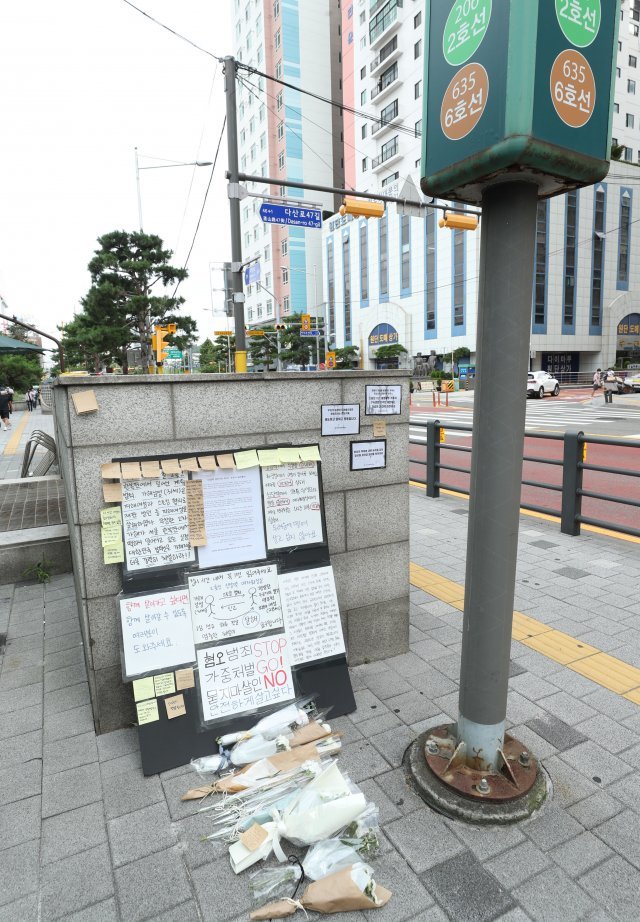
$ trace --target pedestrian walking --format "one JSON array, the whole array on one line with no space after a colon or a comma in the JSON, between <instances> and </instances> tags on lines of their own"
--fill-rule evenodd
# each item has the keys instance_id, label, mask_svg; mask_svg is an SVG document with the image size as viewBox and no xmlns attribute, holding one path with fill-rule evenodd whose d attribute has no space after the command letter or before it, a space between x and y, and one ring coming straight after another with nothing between
<instances>
[{"instance_id":1,"label":"pedestrian walking","mask_svg":"<svg viewBox=\"0 0 640 922\"><path fill-rule=\"evenodd\" d=\"M605 374L604 381L604 399L605 403L613 404L613 395L614 391L617 391L617 381L615 373L613 369L609 368Z\"/></svg>"},{"instance_id":2,"label":"pedestrian walking","mask_svg":"<svg viewBox=\"0 0 640 922\"><path fill-rule=\"evenodd\" d=\"M32 394L30 390L28 390L25 394L25 400L27 407L27 408L30 413L33 409L33 405Z\"/></svg>"},{"instance_id":3,"label":"pedestrian walking","mask_svg":"<svg viewBox=\"0 0 640 922\"><path fill-rule=\"evenodd\" d=\"M2 385L0 388L0 419L2 423L2 428L4 432L11 428L10 415L12 407L12 402L13 392L9 387Z\"/></svg>"},{"instance_id":4,"label":"pedestrian walking","mask_svg":"<svg viewBox=\"0 0 640 922\"><path fill-rule=\"evenodd\" d=\"M593 382L592 397L595 396L596 391L602 387L602 373L599 367L593 375Z\"/></svg>"},{"instance_id":5,"label":"pedestrian walking","mask_svg":"<svg viewBox=\"0 0 640 922\"><path fill-rule=\"evenodd\" d=\"M38 397L37 392L34 388L30 388L29 392L29 396L32 404L31 409L35 411L37 404Z\"/></svg>"}]
</instances>

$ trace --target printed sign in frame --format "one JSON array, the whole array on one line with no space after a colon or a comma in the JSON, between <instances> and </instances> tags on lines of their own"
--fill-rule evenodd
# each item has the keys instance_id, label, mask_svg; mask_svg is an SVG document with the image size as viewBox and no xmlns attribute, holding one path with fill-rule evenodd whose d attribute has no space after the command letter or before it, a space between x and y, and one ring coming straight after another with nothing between
<instances>
[{"instance_id":1,"label":"printed sign in frame","mask_svg":"<svg viewBox=\"0 0 640 922\"><path fill-rule=\"evenodd\" d=\"M402 385L365 385L365 415L400 415L402 403Z\"/></svg>"},{"instance_id":2,"label":"printed sign in frame","mask_svg":"<svg viewBox=\"0 0 640 922\"><path fill-rule=\"evenodd\" d=\"M321 433L322 437L328 437L360 434L360 403L356 404L347 404L321 405Z\"/></svg>"},{"instance_id":3,"label":"printed sign in frame","mask_svg":"<svg viewBox=\"0 0 640 922\"><path fill-rule=\"evenodd\" d=\"M373 439L375 440L357 441L351 442L350 449L350 471L362 471L386 468L386 461L387 439Z\"/></svg>"}]
</instances>

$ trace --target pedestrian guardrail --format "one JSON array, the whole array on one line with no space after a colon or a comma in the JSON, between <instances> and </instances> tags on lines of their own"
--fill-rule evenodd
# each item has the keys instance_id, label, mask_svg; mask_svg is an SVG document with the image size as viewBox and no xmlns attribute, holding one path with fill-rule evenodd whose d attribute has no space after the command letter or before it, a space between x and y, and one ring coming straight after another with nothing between
<instances>
[{"instance_id":1,"label":"pedestrian guardrail","mask_svg":"<svg viewBox=\"0 0 640 922\"><path fill-rule=\"evenodd\" d=\"M560 483L548 482L523 477L521 485L546 491L558 497L558 504L543 505L522 500L521 505L523 509L560 518L561 532L571 535L579 535L583 523L640 538L640 529L620 522L583 514L583 500L587 499L630 508L640 508L640 498L604 493L585 485L584 480L585 473L606 474L627 478L626 483L640 478L640 441L615 439L599 436L590 436L579 430L568 430L563 434L525 430L525 438L546 443L561 443L560 457L547 457L537 454L523 454L523 462L536 465L544 465L561 470ZM472 433L473 428L470 424L446 423L437 420L411 421L411 427L425 430L427 439L410 438L410 443L426 449L424 458L410 458L410 466L424 469L424 477L412 475L412 480L425 485L427 498L438 498L442 488L470 496L470 484L472 445L460 445L445 441L445 432ZM636 452L634 459L638 466L636 469L587 462L588 446L608 446ZM460 455L460 464L443 462L441 455L443 450ZM448 473L462 474L469 479L467 483L455 483L444 479ZM465 456L469 463L464 467ZM635 492L640 497L640 488Z\"/></svg>"}]
</instances>

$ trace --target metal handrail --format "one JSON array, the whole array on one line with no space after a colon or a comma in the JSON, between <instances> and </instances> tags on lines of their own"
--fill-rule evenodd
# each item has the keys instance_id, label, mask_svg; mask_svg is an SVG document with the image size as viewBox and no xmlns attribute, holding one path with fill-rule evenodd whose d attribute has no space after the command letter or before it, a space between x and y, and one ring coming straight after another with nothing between
<instances>
[{"instance_id":1,"label":"metal handrail","mask_svg":"<svg viewBox=\"0 0 640 922\"><path fill-rule=\"evenodd\" d=\"M585 471L635 478L640 478L640 471L587 463L585 449L589 444L640 449L640 441L623 441L603 436L587 436L582 431L570 430L562 434L525 430L525 437L546 441L560 441L564 442L562 459L523 455L523 462L562 467L562 484L540 482L524 477L521 485L561 494L561 509L551 508L521 501L521 508L561 518L561 532L573 535L580 534L580 524L588 524L640 538L640 529L582 515L582 497L640 509L640 500L583 489L582 478ZM440 440L441 430L456 432L472 432L473 427L468 424L443 422L439 420L411 421L412 427L426 429L426 439L409 438L410 445L424 445L426 460L410 460L410 464L426 468L424 480L414 476L416 482L425 484L428 498L438 498L441 489L447 489L470 496L470 490L455 484L448 483L441 479L441 471L452 471L470 476L471 469L440 462L441 449L472 454L474 445L452 445Z\"/></svg>"}]
</instances>

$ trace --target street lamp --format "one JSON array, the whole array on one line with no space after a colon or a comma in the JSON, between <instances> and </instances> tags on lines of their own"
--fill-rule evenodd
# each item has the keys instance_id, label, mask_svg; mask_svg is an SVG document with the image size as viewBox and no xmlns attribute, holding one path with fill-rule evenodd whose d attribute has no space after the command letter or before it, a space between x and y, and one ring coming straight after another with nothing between
<instances>
[{"instance_id":1,"label":"street lamp","mask_svg":"<svg viewBox=\"0 0 640 922\"><path fill-rule=\"evenodd\" d=\"M143 230L142 205L141 201L140 170L162 169L175 167L192 166L197 167L212 166L214 162L208 161L176 162L170 162L162 164L149 166L139 166L139 159L138 150L136 146L135 150L135 162L138 210L140 232L144 231Z\"/></svg>"}]
</instances>

